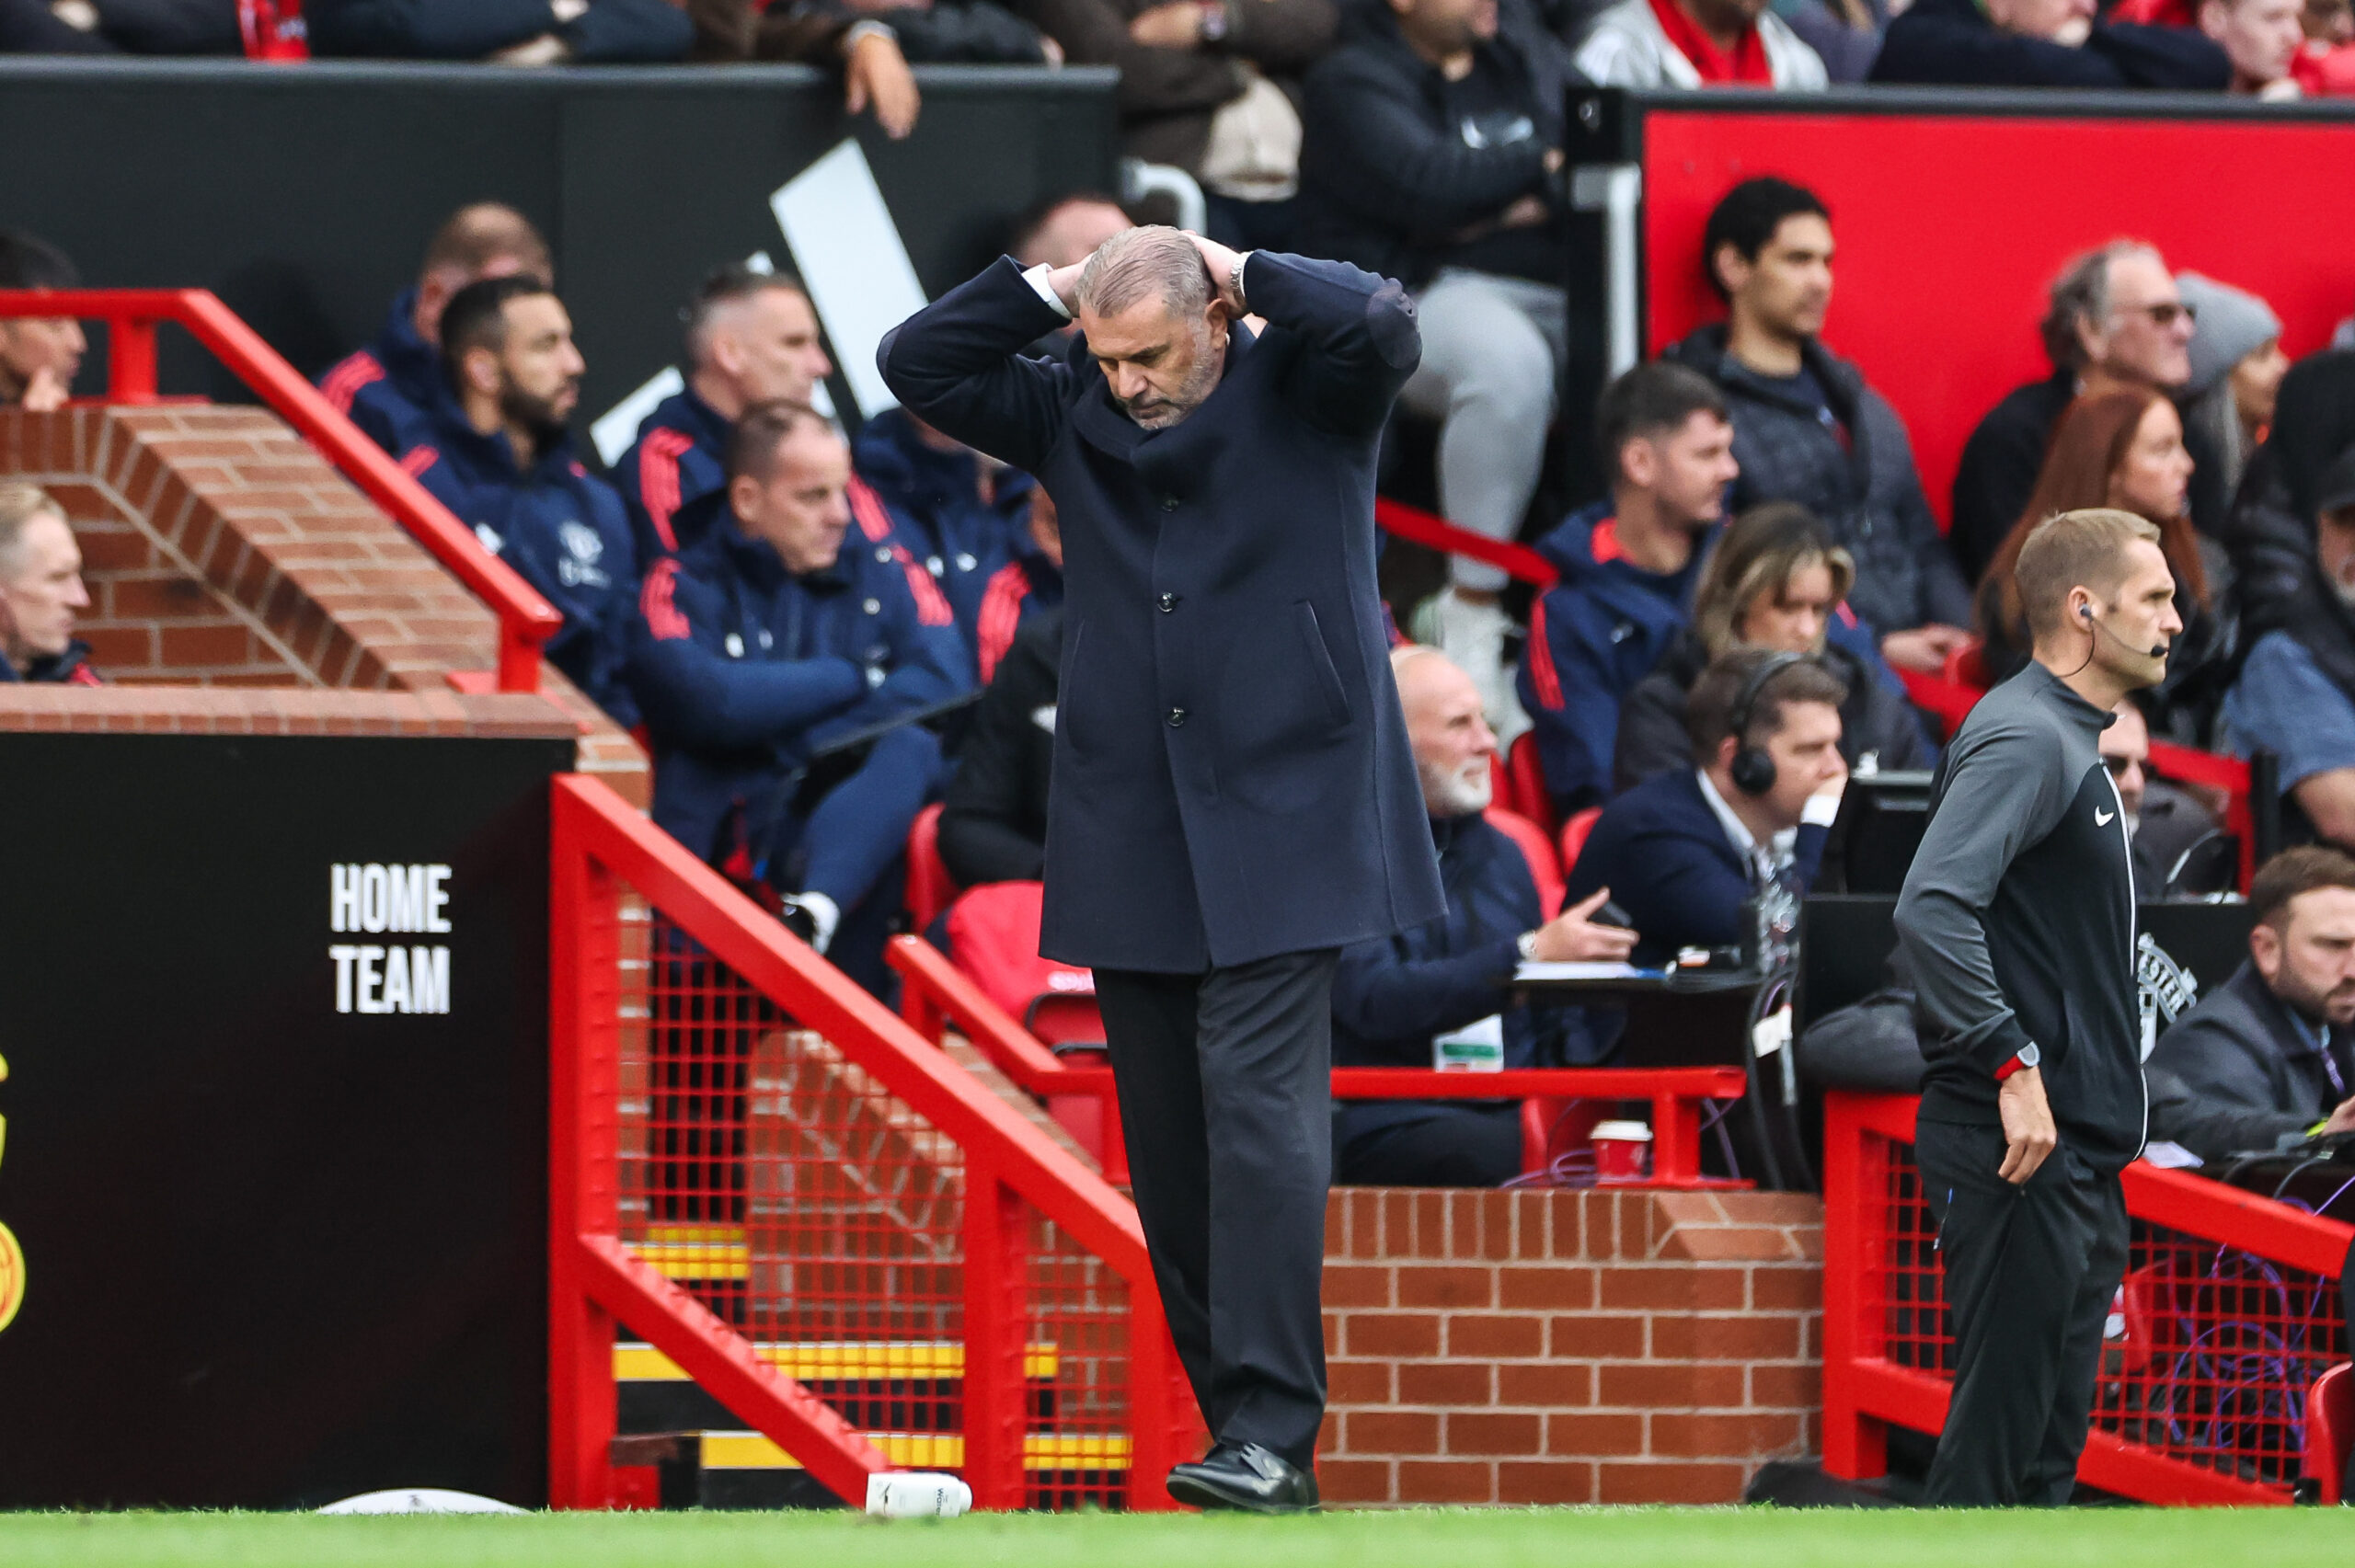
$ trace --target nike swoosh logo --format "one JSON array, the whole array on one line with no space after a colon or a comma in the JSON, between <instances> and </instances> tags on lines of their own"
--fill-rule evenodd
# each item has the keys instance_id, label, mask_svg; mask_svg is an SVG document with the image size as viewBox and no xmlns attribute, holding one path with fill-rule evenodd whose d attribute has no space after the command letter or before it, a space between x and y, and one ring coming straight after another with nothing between
<instances>
[{"instance_id":1,"label":"nike swoosh logo","mask_svg":"<svg viewBox=\"0 0 2355 1568\"><path fill-rule=\"evenodd\" d=\"M2102 813L2097 809L2096 813L2096 822L2098 827L2106 827L2115 817L2115 813Z\"/></svg>"}]
</instances>

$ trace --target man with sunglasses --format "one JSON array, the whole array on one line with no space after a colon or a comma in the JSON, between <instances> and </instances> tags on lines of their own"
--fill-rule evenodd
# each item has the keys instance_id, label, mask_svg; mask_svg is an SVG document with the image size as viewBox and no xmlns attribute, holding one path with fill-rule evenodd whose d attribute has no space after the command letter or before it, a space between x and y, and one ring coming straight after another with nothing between
<instances>
[{"instance_id":1,"label":"man with sunglasses","mask_svg":"<svg viewBox=\"0 0 2355 1568\"><path fill-rule=\"evenodd\" d=\"M1978 580L2028 502L2054 428L2074 398L2150 387L2174 394L2189 383L2195 316L2159 251L2143 242L2120 239L2075 258L2054 280L2040 333L2053 372L2011 391L1982 418L1967 441L1954 482L1949 543L1968 576ZM2222 475L2225 466L2205 429L2187 422L2185 443L2195 464L2190 509L2203 532L2217 530L2226 503L2220 482L2203 484L2201 475Z\"/></svg>"}]
</instances>

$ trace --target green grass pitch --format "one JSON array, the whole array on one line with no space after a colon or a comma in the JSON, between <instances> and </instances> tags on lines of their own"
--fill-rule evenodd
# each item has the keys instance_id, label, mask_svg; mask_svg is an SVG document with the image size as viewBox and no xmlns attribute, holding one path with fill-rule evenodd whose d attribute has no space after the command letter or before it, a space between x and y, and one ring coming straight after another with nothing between
<instances>
[{"instance_id":1,"label":"green grass pitch","mask_svg":"<svg viewBox=\"0 0 2355 1568\"><path fill-rule=\"evenodd\" d=\"M1265 1520L1224 1516L1020 1516L885 1523L841 1514L664 1514L449 1517L332 1517L245 1514L0 1515L0 1562L11 1568L2136 1568L2345 1563L2355 1538L2355 1519L2337 1510L2169 1511L2117 1508L2038 1514L1599 1508L1517 1511L1423 1510Z\"/></svg>"}]
</instances>

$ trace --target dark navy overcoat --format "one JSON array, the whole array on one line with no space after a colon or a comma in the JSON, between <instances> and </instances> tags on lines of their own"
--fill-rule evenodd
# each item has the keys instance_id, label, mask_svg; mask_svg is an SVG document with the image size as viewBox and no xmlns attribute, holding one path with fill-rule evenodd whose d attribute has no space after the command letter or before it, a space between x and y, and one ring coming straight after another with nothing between
<instances>
[{"instance_id":1,"label":"dark navy overcoat","mask_svg":"<svg viewBox=\"0 0 2355 1568\"><path fill-rule=\"evenodd\" d=\"M1021 358L1017 351L1063 322L1006 258L887 335L878 362L894 394L934 427L1037 476L1059 506L1066 561L1066 623L1049 815L1042 952L1074 965L1186 973L1380 937L1439 918L1444 909L1433 846L1387 658L1386 622L1376 591L1373 509L1377 443L1388 409L1420 356L1413 305L1398 284L1346 265L1258 252L1244 267L1246 304L1269 324L1259 337L1235 327L1220 386L1180 425L1148 433L1123 415L1081 341L1058 362Z\"/></svg>"}]
</instances>

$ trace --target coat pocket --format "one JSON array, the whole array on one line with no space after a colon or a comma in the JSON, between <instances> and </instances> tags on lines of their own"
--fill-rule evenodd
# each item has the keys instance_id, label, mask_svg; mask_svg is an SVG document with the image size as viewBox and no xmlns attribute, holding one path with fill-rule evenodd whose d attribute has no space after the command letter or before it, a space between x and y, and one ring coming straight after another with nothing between
<instances>
[{"instance_id":1,"label":"coat pocket","mask_svg":"<svg viewBox=\"0 0 2355 1568\"><path fill-rule=\"evenodd\" d=\"M1347 696L1312 604L1304 599L1293 604L1295 624L1300 634L1308 672L1317 691L1329 727L1336 730L1346 728L1352 719Z\"/></svg>"}]
</instances>

